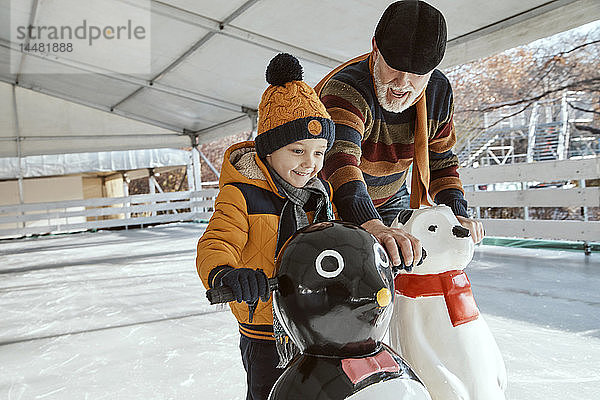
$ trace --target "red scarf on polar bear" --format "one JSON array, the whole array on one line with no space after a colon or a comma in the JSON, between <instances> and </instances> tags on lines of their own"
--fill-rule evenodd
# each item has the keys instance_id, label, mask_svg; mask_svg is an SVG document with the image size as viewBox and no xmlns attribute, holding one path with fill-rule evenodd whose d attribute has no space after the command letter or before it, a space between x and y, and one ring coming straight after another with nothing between
<instances>
[{"instance_id":1,"label":"red scarf on polar bear","mask_svg":"<svg viewBox=\"0 0 600 400\"><path fill-rule=\"evenodd\" d=\"M397 293L412 298L444 295L446 305L453 327L457 326L474 320L478 318L479 312L472 293L470 281L464 271L460 270L454 270L436 274L426 274L422 275L414 274L399 274L395 279L395 289Z\"/></svg>"}]
</instances>

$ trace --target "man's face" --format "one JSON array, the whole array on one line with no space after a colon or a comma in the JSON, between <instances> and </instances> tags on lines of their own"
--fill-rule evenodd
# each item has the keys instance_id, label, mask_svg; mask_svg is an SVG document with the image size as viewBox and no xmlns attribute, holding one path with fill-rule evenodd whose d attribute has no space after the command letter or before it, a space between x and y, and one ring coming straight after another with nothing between
<instances>
[{"instance_id":1,"label":"man's face","mask_svg":"<svg viewBox=\"0 0 600 400\"><path fill-rule=\"evenodd\" d=\"M309 180L315 176L321 169L323 165L324 157L327 147L327 140L322 138L300 140L287 145L275 151L266 157L268 163L283 179L295 187L299 188L304 187Z\"/></svg>"},{"instance_id":2,"label":"man's face","mask_svg":"<svg viewBox=\"0 0 600 400\"><path fill-rule=\"evenodd\" d=\"M385 110L390 112L399 113L410 107L426 86L433 71L424 75L420 75L399 71L391 68L385 61L378 50L376 54L373 73L377 97L380 104Z\"/></svg>"}]
</instances>

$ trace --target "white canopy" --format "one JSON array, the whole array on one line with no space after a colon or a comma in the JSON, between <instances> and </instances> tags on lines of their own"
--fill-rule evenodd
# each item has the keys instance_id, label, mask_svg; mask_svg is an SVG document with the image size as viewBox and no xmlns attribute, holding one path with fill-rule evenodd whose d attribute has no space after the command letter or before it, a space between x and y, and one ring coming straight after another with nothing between
<instances>
[{"instance_id":1,"label":"white canopy","mask_svg":"<svg viewBox=\"0 0 600 400\"><path fill-rule=\"evenodd\" d=\"M89 0L0 0L0 91L0 157L21 157L31 155L190 146L192 136L201 143L234 133L251 130L260 97L266 86L264 74L267 63L278 52L288 52L298 57L304 66L306 82L314 84L335 66L369 50L374 27L390 0L202 0L104 0L100 2ZM600 3L596 0L513 0L491 1L459 0L430 0L446 16L449 36L447 53L441 67L463 63L600 19ZM20 46L29 43L16 37L17 27L70 25L74 27L83 21L105 25L112 21L124 21L123 8L136 7L138 17L145 20L150 47L112 46L114 42L95 43L84 57L78 52L23 53Z\"/></svg>"}]
</instances>

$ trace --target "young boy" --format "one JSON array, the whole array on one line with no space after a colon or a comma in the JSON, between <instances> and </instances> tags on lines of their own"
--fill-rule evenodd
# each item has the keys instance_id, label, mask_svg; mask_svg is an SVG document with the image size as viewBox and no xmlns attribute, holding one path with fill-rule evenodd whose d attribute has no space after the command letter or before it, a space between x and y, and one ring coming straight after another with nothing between
<instances>
[{"instance_id":1,"label":"young boy","mask_svg":"<svg viewBox=\"0 0 600 400\"><path fill-rule=\"evenodd\" d=\"M298 229L310 223L334 219L331 202L332 190L328 183L317 176L322 167L325 152L331 148L334 140L334 124L313 89L302 81L302 68L297 59L288 54L280 54L271 60L266 72L267 81L270 85L263 94L258 111L258 135L255 142L248 141L233 145L225 153L219 184L220 191L215 203L215 211L205 232L197 244L197 270L206 288L224 285L231 287L237 301L229 304L239 323L240 343L243 364L247 374L247 400L266 400L271 388L283 370L276 368L279 358L273 333L272 302L266 278L275 276L274 261L283 244Z\"/></svg>"}]
</instances>

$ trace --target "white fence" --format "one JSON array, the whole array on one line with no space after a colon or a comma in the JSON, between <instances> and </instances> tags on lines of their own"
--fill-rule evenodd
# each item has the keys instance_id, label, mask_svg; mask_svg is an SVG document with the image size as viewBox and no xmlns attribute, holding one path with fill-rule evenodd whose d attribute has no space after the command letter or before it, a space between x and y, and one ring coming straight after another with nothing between
<instances>
[{"instance_id":1,"label":"white fence","mask_svg":"<svg viewBox=\"0 0 600 400\"><path fill-rule=\"evenodd\" d=\"M200 191L134 195L114 198L100 198L54 202L35 203L0 206L0 238L17 237L35 234L55 233L81 231L115 227L141 226L150 224L199 220L210 218L218 189L205 189Z\"/></svg>"},{"instance_id":2,"label":"white fence","mask_svg":"<svg viewBox=\"0 0 600 400\"><path fill-rule=\"evenodd\" d=\"M548 161L532 163L513 164L461 169L461 178L467 190L466 198L470 206L479 209L485 207L524 207L525 219L482 219L488 236L600 242L600 221L544 220L528 219L528 207L592 207L600 207L600 187L584 187L585 179L600 179L600 158L580 160ZM105 228L135 226L182 221L205 220L211 217L217 189L206 189L200 191L137 195L115 198L106 198L0 206L0 238L17 237L34 234L81 231ZM557 181L580 182L579 186L567 188L528 188L533 182L552 182ZM506 188L508 182L520 190L476 191L480 185L502 184ZM469 186L475 189L468 191Z\"/></svg>"},{"instance_id":3,"label":"white fence","mask_svg":"<svg viewBox=\"0 0 600 400\"><path fill-rule=\"evenodd\" d=\"M523 207L525 219L482 219L488 236L600 242L600 222L587 220L587 207L600 207L600 187L585 187L585 180L600 178L600 158L577 160L548 161L532 163L509 164L474 168L460 169L460 177L467 189L471 184L475 190L466 192L466 198L470 207L474 207L478 210L483 207ZM566 220L534 220L528 218L529 207L583 207L584 221ZM568 185L558 188L531 188L530 185L537 182L556 182L559 181L578 182L578 186ZM518 190L477 191L478 186L501 184L505 187L510 186L506 183L513 183Z\"/></svg>"}]
</instances>

